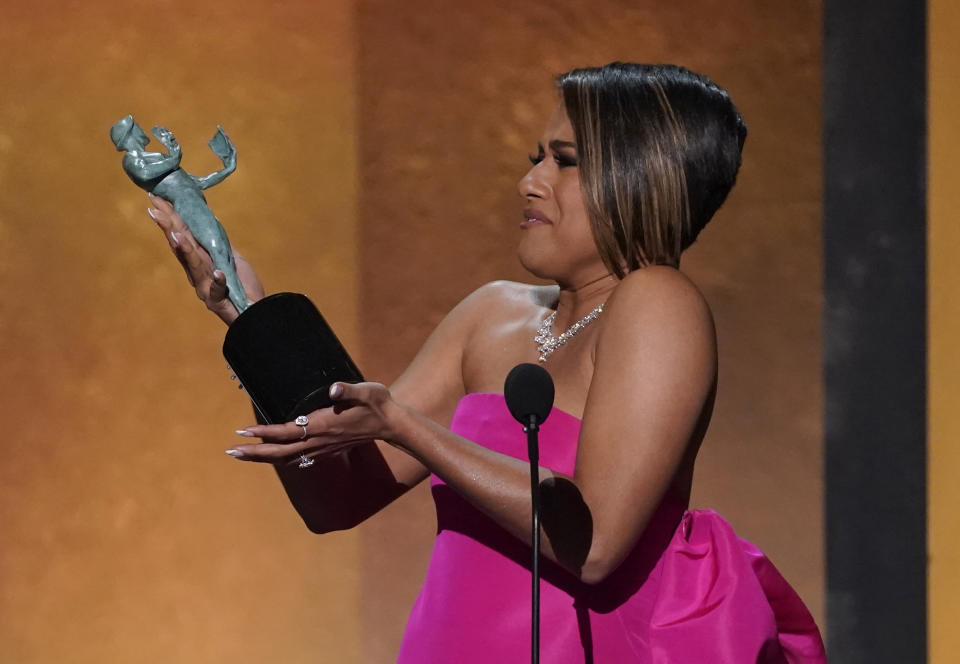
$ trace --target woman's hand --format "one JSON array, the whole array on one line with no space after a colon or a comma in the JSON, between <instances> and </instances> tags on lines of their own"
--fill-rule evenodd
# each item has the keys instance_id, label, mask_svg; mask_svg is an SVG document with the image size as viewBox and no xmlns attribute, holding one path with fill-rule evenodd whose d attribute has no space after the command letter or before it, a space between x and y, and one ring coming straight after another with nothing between
<instances>
[{"instance_id":1,"label":"woman's hand","mask_svg":"<svg viewBox=\"0 0 960 664\"><path fill-rule=\"evenodd\" d=\"M150 195L150 200L154 207L147 211L163 232L168 243L184 270L199 299L214 313L229 325L238 315L237 310L227 296L226 278L223 272L214 269L212 260L209 255L197 242L170 203L158 196ZM250 265L238 252L233 251L237 274L246 292L248 300L252 303L264 297L264 289L259 279Z\"/></svg>"},{"instance_id":2,"label":"woman's hand","mask_svg":"<svg viewBox=\"0 0 960 664\"><path fill-rule=\"evenodd\" d=\"M390 422L391 414L398 406L387 387L379 383L364 382L356 384L338 383L331 385L329 394L334 406L306 413L307 424L303 425L292 422L282 424L249 426L236 432L242 436L260 438L265 441L259 444L239 445L225 452L235 458L246 461L280 463L300 455L311 456L333 453L354 445L375 440L391 440L395 437Z\"/></svg>"}]
</instances>

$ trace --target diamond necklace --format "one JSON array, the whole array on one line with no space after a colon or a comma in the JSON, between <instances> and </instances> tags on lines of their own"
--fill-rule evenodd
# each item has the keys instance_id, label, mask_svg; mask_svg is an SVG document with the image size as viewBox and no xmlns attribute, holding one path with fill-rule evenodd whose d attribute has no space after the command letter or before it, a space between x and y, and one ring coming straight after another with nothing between
<instances>
[{"instance_id":1,"label":"diamond necklace","mask_svg":"<svg viewBox=\"0 0 960 664\"><path fill-rule=\"evenodd\" d=\"M573 324L565 331L557 337L552 336L552 325L557 315L556 311L552 312L540 325L534 340L538 345L539 357L539 362L545 363L551 354L596 319L602 311L605 303L601 303L585 316Z\"/></svg>"}]
</instances>

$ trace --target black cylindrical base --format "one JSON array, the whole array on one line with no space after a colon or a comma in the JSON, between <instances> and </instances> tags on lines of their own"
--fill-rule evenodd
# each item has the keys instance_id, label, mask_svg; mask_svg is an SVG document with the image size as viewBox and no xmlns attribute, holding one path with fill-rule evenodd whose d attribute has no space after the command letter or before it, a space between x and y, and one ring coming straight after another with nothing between
<instances>
[{"instance_id":1,"label":"black cylindrical base","mask_svg":"<svg viewBox=\"0 0 960 664\"><path fill-rule=\"evenodd\" d=\"M279 423L291 421L297 416L331 405L328 393L329 386L335 382L361 382L363 378L337 337L312 302L304 295L292 293L277 293L252 304L229 327L223 345L223 353L231 369L240 381L266 423Z\"/></svg>"}]
</instances>

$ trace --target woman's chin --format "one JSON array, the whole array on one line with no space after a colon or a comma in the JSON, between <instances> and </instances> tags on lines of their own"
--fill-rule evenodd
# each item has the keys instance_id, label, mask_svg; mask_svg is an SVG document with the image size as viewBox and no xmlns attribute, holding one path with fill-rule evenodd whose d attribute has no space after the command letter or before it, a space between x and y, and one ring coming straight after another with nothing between
<instances>
[{"instance_id":1,"label":"woman's chin","mask_svg":"<svg viewBox=\"0 0 960 664\"><path fill-rule=\"evenodd\" d=\"M546 274L547 270L543 256L536 255L540 252L531 251L521 243L520 247L517 250L517 258L525 270L534 276L544 280L551 278Z\"/></svg>"},{"instance_id":2,"label":"woman's chin","mask_svg":"<svg viewBox=\"0 0 960 664\"><path fill-rule=\"evenodd\" d=\"M537 278L551 281L556 281L556 266L551 265L548 257L542 255L542 252L530 251L525 251L522 245L517 252L519 261L523 268L532 275Z\"/></svg>"}]
</instances>

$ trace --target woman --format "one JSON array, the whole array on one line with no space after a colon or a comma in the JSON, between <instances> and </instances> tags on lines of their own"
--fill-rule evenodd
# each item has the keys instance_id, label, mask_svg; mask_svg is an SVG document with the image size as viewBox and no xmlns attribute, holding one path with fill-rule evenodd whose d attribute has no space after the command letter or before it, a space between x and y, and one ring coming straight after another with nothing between
<instances>
[{"instance_id":1,"label":"woman","mask_svg":"<svg viewBox=\"0 0 960 664\"><path fill-rule=\"evenodd\" d=\"M270 442L240 445L226 452L238 459L274 463L292 501L310 529L317 533L352 527L430 476L440 526L427 578L410 618L399 659L404 662L526 661L529 638L529 480L523 439L500 394L507 371L520 362L542 362L554 379L557 405L541 431L543 515L542 657L546 662L818 662L824 659L819 634L803 604L758 550L736 538L729 526L712 511L687 511L695 456L710 420L717 379L716 339L709 307L695 286L677 268L681 256L726 197L736 178L746 128L726 92L704 77L679 67L617 64L572 71L558 77L559 100L518 190L524 200L519 257L528 271L557 285L537 286L498 282L479 288L445 317L396 384L334 384L330 394L338 407L311 412L306 424L248 426L237 433ZM154 199L154 215L204 303L228 323L236 316L223 281L165 201ZM248 264L238 256L238 269L252 301L264 293ZM301 453L316 459L308 470L297 467Z\"/></svg>"}]
</instances>

